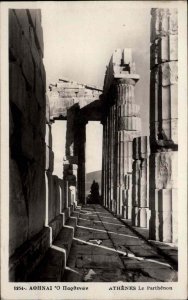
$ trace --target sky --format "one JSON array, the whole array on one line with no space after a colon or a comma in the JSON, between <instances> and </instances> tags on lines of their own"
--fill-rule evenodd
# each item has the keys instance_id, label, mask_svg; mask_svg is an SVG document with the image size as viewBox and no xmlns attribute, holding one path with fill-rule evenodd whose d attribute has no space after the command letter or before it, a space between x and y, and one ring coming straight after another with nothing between
<instances>
[{"instance_id":1,"label":"sky","mask_svg":"<svg viewBox=\"0 0 188 300\"><path fill-rule=\"evenodd\" d=\"M106 67L114 50L118 48L133 48L133 59L136 64L136 71L140 76L140 80L137 84L135 90L135 97L136 103L140 105L141 109L142 125L142 134L147 135L149 131L149 79L150 29L150 6L143 7L143 3L119 1L116 2L112 1L101 2L89 1L84 2L80 1L51 2L50 8L42 7L42 21L44 40L44 63L46 71L47 81L47 88L50 83L56 82L59 78L64 77L83 83L95 85L102 88L103 84ZM102 126L95 123L87 126L87 150L86 168L87 172L98 170L101 168L102 130ZM55 172L59 173L60 163L64 154L64 141L60 142L59 135L63 137L63 131L65 131L65 126L59 122L55 122L53 132L55 159L59 166ZM94 130L98 133L93 134Z\"/></svg>"}]
</instances>

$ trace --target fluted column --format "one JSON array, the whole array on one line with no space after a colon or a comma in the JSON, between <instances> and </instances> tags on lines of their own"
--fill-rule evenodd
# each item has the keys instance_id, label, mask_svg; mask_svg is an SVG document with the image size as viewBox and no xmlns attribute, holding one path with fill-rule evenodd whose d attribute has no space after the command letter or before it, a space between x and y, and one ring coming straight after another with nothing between
<instances>
[{"instance_id":1,"label":"fluted column","mask_svg":"<svg viewBox=\"0 0 188 300\"><path fill-rule=\"evenodd\" d=\"M140 134L140 118L138 114L139 108L134 102L134 88L137 81L132 78L126 78L124 79L119 79L116 81L117 89L117 107L118 121L117 134L118 138L117 149L117 208L117 214L127 219L131 219L132 209L132 150L132 141L134 137Z\"/></svg>"},{"instance_id":2,"label":"fluted column","mask_svg":"<svg viewBox=\"0 0 188 300\"><path fill-rule=\"evenodd\" d=\"M132 200L132 183L131 179L132 169L132 142L133 138L140 135L141 125L139 114L139 107L134 100L134 90L136 82L139 80L139 76L135 72L135 65L132 61L132 54L131 49L116 49L112 56L105 75L103 101L106 122L104 124L104 145L106 142L106 155L103 159L104 177L106 173L106 178L104 181L106 188L104 186L105 195L104 204L111 210L121 217L131 218ZM129 184L125 184L125 177L129 175Z\"/></svg>"}]
</instances>

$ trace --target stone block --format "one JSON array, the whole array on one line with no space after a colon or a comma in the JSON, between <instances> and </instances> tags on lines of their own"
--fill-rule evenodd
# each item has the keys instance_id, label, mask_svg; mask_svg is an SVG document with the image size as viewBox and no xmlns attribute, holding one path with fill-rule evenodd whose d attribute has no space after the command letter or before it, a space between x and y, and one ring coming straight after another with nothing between
<instances>
[{"instance_id":1,"label":"stone block","mask_svg":"<svg viewBox=\"0 0 188 300\"><path fill-rule=\"evenodd\" d=\"M158 39L156 40L151 44L150 49L150 70L152 70L157 64L158 66L159 60L159 50Z\"/></svg>"},{"instance_id":2,"label":"stone block","mask_svg":"<svg viewBox=\"0 0 188 300\"><path fill-rule=\"evenodd\" d=\"M41 14L40 10L37 10L36 15L35 26L35 30L37 41L37 46L39 50L40 48L41 52L41 54L43 58L44 52L44 47L43 36L43 32L41 24Z\"/></svg>"},{"instance_id":3,"label":"stone block","mask_svg":"<svg viewBox=\"0 0 188 300\"><path fill-rule=\"evenodd\" d=\"M139 226L138 223L138 214L139 208L137 207L133 207L132 210L132 225L135 226Z\"/></svg>"},{"instance_id":4,"label":"stone block","mask_svg":"<svg viewBox=\"0 0 188 300\"><path fill-rule=\"evenodd\" d=\"M172 190L170 189L161 189L163 190L159 190L158 195L158 211L161 212L171 212L172 210Z\"/></svg>"},{"instance_id":5,"label":"stone block","mask_svg":"<svg viewBox=\"0 0 188 300\"><path fill-rule=\"evenodd\" d=\"M41 106L38 106L39 110L38 108L38 129L39 129L38 131L42 138L45 140L46 123L46 118L45 109L40 107Z\"/></svg>"},{"instance_id":6,"label":"stone block","mask_svg":"<svg viewBox=\"0 0 188 300\"><path fill-rule=\"evenodd\" d=\"M10 59L15 60L13 61L18 61L19 64L23 56L22 55L21 47L22 33L21 28L18 22L18 20L13 9L9 9L9 48L11 56Z\"/></svg>"},{"instance_id":7,"label":"stone block","mask_svg":"<svg viewBox=\"0 0 188 300\"><path fill-rule=\"evenodd\" d=\"M66 198L65 191L65 184L64 180L59 178L60 195L61 211L61 212L65 209L66 205L66 201L65 196Z\"/></svg>"},{"instance_id":8,"label":"stone block","mask_svg":"<svg viewBox=\"0 0 188 300\"><path fill-rule=\"evenodd\" d=\"M41 76L44 86L45 91L46 89L46 73L45 69L42 58L40 61L40 68Z\"/></svg>"},{"instance_id":9,"label":"stone block","mask_svg":"<svg viewBox=\"0 0 188 300\"><path fill-rule=\"evenodd\" d=\"M147 136L142 136L138 138L139 140L139 146L140 144L139 151L139 156L140 158L145 160L148 157L150 149L149 148L149 137Z\"/></svg>"},{"instance_id":10,"label":"stone block","mask_svg":"<svg viewBox=\"0 0 188 300\"><path fill-rule=\"evenodd\" d=\"M148 209L146 208L139 208L138 213L138 218L137 216L138 222L138 226L142 228L147 228L148 226Z\"/></svg>"},{"instance_id":11,"label":"stone block","mask_svg":"<svg viewBox=\"0 0 188 300\"><path fill-rule=\"evenodd\" d=\"M178 62L176 61L172 61L170 62L166 62L160 65L160 70L162 77L162 83L161 81L162 86L166 86L170 85L177 84L178 80Z\"/></svg>"},{"instance_id":12,"label":"stone block","mask_svg":"<svg viewBox=\"0 0 188 300\"><path fill-rule=\"evenodd\" d=\"M151 27L150 41L153 42L159 34L159 24L160 20L159 15L159 9L153 8L151 10L151 22L150 29Z\"/></svg>"},{"instance_id":13,"label":"stone block","mask_svg":"<svg viewBox=\"0 0 188 300\"><path fill-rule=\"evenodd\" d=\"M130 48L125 48L123 51L123 64L126 65L131 65L132 63L132 49Z\"/></svg>"},{"instance_id":14,"label":"stone block","mask_svg":"<svg viewBox=\"0 0 188 300\"><path fill-rule=\"evenodd\" d=\"M28 41L29 41L29 36L30 26L28 17L26 9L15 9L14 11L16 15L21 28L22 32Z\"/></svg>"},{"instance_id":15,"label":"stone block","mask_svg":"<svg viewBox=\"0 0 188 300\"><path fill-rule=\"evenodd\" d=\"M132 195L133 199L132 197L132 202L134 206L138 206L139 204L139 185L138 184L134 184L132 190Z\"/></svg>"},{"instance_id":16,"label":"stone block","mask_svg":"<svg viewBox=\"0 0 188 300\"><path fill-rule=\"evenodd\" d=\"M132 218L132 206L122 206L121 211L122 211L122 215L123 219L127 219L131 220Z\"/></svg>"},{"instance_id":17,"label":"stone block","mask_svg":"<svg viewBox=\"0 0 188 300\"><path fill-rule=\"evenodd\" d=\"M159 89L159 69L157 68L155 68L151 70L150 75L150 123L158 121L158 107Z\"/></svg>"},{"instance_id":18,"label":"stone block","mask_svg":"<svg viewBox=\"0 0 188 300\"><path fill-rule=\"evenodd\" d=\"M35 36L33 27L30 26L30 39L31 51L33 59L34 62L36 66L40 69L41 62L41 58L38 50L36 44Z\"/></svg>"},{"instance_id":19,"label":"stone block","mask_svg":"<svg viewBox=\"0 0 188 300\"><path fill-rule=\"evenodd\" d=\"M178 10L176 9L171 8L169 11L169 33L172 34L177 35L178 33Z\"/></svg>"},{"instance_id":20,"label":"stone block","mask_svg":"<svg viewBox=\"0 0 188 300\"><path fill-rule=\"evenodd\" d=\"M53 219L50 223L49 225L52 229L52 243L55 240L63 226L63 215L59 215Z\"/></svg>"},{"instance_id":21,"label":"stone block","mask_svg":"<svg viewBox=\"0 0 188 300\"><path fill-rule=\"evenodd\" d=\"M137 184L136 185L140 184L139 183L140 177L140 171L141 161L139 160L135 160L133 163L133 178L132 176L133 181L133 185Z\"/></svg>"},{"instance_id":22,"label":"stone block","mask_svg":"<svg viewBox=\"0 0 188 300\"><path fill-rule=\"evenodd\" d=\"M176 188L177 186L177 157L178 153L175 151L168 151L170 152L165 152L155 153L150 155L150 174L153 174L152 175L150 182L150 187L155 189L161 189ZM152 178L156 178L153 180L152 182Z\"/></svg>"},{"instance_id":23,"label":"stone block","mask_svg":"<svg viewBox=\"0 0 188 300\"><path fill-rule=\"evenodd\" d=\"M168 33L169 25L169 19L168 21L169 15L168 16L169 12L169 9L159 9L159 32L160 36L164 35L165 37Z\"/></svg>"},{"instance_id":24,"label":"stone block","mask_svg":"<svg viewBox=\"0 0 188 300\"><path fill-rule=\"evenodd\" d=\"M45 227L37 234L30 240L24 243L16 252L10 259L9 264L9 281L14 282L23 282L30 281L29 276L43 258L46 252L50 245L50 229Z\"/></svg>"},{"instance_id":25,"label":"stone block","mask_svg":"<svg viewBox=\"0 0 188 300\"><path fill-rule=\"evenodd\" d=\"M150 190L150 209L153 210L160 212L161 211L168 211L177 212L178 208L178 202L177 189L173 189L175 188L171 189L160 189Z\"/></svg>"},{"instance_id":26,"label":"stone block","mask_svg":"<svg viewBox=\"0 0 188 300\"><path fill-rule=\"evenodd\" d=\"M27 159L32 160L34 156L34 143L33 128L31 124L30 124L26 118L22 118L21 123L21 148L23 156L25 156Z\"/></svg>"},{"instance_id":27,"label":"stone block","mask_svg":"<svg viewBox=\"0 0 188 300\"><path fill-rule=\"evenodd\" d=\"M48 145L46 145L46 155L45 159L46 157L45 162L46 162L45 165L45 170L49 170L50 158L50 149Z\"/></svg>"},{"instance_id":28,"label":"stone block","mask_svg":"<svg viewBox=\"0 0 188 300\"><path fill-rule=\"evenodd\" d=\"M120 49L116 49L113 54L112 59L112 63L115 65L119 65L120 66L121 65L122 55L122 50Z\"/></svg>"},{"instance_id":29,"label":"stone block","mask_svg":"<svg viewBox=\"0 0 188 300\"><path fill-rule=\"evenodd\" d=\"M38 163L34 163L30 169L29 171L28 178L28 189L29 197L28 201L29 209L29 238L33 237L36 234L44 227L45 223L45 216L46 198L45 191L46 193L45 182L45 175L44 170L39 167Z\"/></svg>"},{"instance_id":30,"label":"stone block","mask_svg":"<svg viewBox=\"0 0 188 300\"><path fill-rule=\"evenodd\" d=\"M169 60L172 61L177 61L178 59L178 35L171 35L173 34L169 35Z\"/></svg>"},{"instance_id":31,"label":"stone block","mask_svg":"<svg viewBox=\"0 0 188 300\"><path fill-rule=\"evenodd\" d=\"M132 206L132 189L127 189L129 190L124 190L124 197L123 204L126 206Z\"/></svg>"},{"instance_id":32,"label":"stone block","mask_svg":"<svg viewBox=\"0 0 188 300\"><path fill-rule=\"evenodd\" d=\"M159 122L153 122L151 123L150 124L150 141L151 145L156 143L157 139L158 141L159 126Z\"/></svg>"},{"instance_id":33,"label":"stone block","mask_svg":"<svg viewBox=\"0 0 188 300\"><path fill-rule=\"evenodd\" d=\"M44 48L43 41L43 34L41 24L41 10L39 9L30 9L28 10L27 10L30 23L34 29L35 38L36 40L37 48L40 49L41 54L39 54L43 57Z\"/></svg>"},{"instance_id":34,"label":"stone block","mask_svg":"<svg viewBox=\"0 0 188 300\"><path fill-rule=\"evenodd\" d=\"M178 119L178 85L172 85L170 86L171 102L171 119Z\"/></svg>"},{"instance_id":35,"label":"stone block","mask_svg":"<svg viewBox=\"0 0 188 300\"><path fill-rule=\"evenodd\" d=\"M161 36L163 37L159 38L159 45L158 50L159 52L158 56L159 54L159 61L158 61L159 63L169 61L169 40L168 36Z\"/></svg>"},{"instance_id":36,"label":"stone block","mask_svg":"<svg viewBox=\"0 0 188 300\"><path fill-rule=\"evenodd\" d=\"M151 213L149 221L149 239L158 241L160 240L159 235L159 213L154 210L151 210Z\"/></svg>"},{"instance_id":37,"label":"stone block","mask_svg":"<svg viewBox=\"0 0 188 300\"><path fill-rule=\"evenodd\" d=\"M28 42L24 36L22 38L22 44L23 54L22 63L21 65L24 76L28 84L31 89L34 87L34 68L31 51L29 46Z\"/></svg>"},{"instance_id":38,"label":"stone block","mask_svg":"<svg viewBox=\"0 0 188 300\"><path fill-rule=\"evenodd\" d=\"M39 107L35 96L32 92L28 91L27 92L27 107L29 112L28 113L28 119L33 127L35 132L38 132L40 128L39 121Z\"/></svg>"},{"instance_id":39,"label":"stone block","mask_svg":"<svg viewBox=\"0 0 188 300\"><path fill-rule=\"evenodd\" d=\"M170 119L171 117L171 102L170 87L172 86L164 86L166 87L160 86L159 89L160 89L159 93L158 108L159 113L158 120L160 122L162 122L162 120Z\"/></svg>"},{"instance_id":40,"label":"stone block","mask_svg":"<svg viewBox=\"0 0 188 300\"><path fill-rule=\"evenodd\" d=\"M168 120L162 120L162 130L159 131L159 135L161 132L163 137L162 139L167 141L169 140L173 142L174 144L178 144L178 119L172 119Z\"/></svg>"},{"instance_id":41,"label":"stone block","mask_svg":"<svg viewBox=\"0 0 188 300\"><path fill-rule=\"evenodd\" d=\"M122 184L124 180L124 174L128 173L132 173L132 157L126 157L122 156L122 160L120 161L121 171L121 180Z\"/></svg>"},{"instance_id":42,"label":"stone block","mask_svg":"<svg viewBox=\"0 0 188 300\"><path fill-rule=\"evenodd\" d=\"M37 68L35 68L35 95L39 104L41 108L44 108L46 105L46 99L44 87L44 84L41 78L40 74L40 70Z\"/></svg>"},{"instance_id":43,"label":"stone block","mask_svg":"<svg viewBox=\"0 0 188 300\"><path fill-rule=\"evenodd\" d=\"M10 256L14 253L16 249L24 243L28 238L28 209L27 202L24 195L23 190L22 181L18 167L15 160L10 159L9 164L10 183L9 196L9 248L9 252Z\"/></svg>"},{"instance_id":44,"label":"stone block","mask_svg":"<svg viewBox=\"0 0 188 300\"><path fill-rule=\"evenodd\" d=\"M40 133L36 133L35 135L34 142L34 159L38 164L42 170L45 170L45 142L44 138Z\"/></svg>"},{"instance_id":45,"label":"stone block","mask_svg":"<svg viewBox=\"0 0 188 300\"><path fill-rule=\"evenodd\" d=\"M133 158L136 160L140 159L139 158L139 145L140 147L139 142L139 138L137 137L133 139Z\"/></svg>"},{"instance_id":46,"label":"stone block","mask_svg":"<svg viewBox=\"0 0 188 300\"><path fill-rule=\"evenodd\" d=\"M171 211L167 212L161 212L151 211L150 223L149 228L149 238L152 239L163 242L170 243L172 242L172 234L173 230L172 225L172 215Z\"/></svg>"},{"instance_id":47,"label":"stone block","mask_svg":"<svg viewBox=\"0 0 188 300\"><path fill-rule=\"evenodd\" d=\"M172 214L169 210L168 212L164 211L166 212L159 212L159 240L162 242L171 243L172 241Z\"/></svg>"},{"instance_id":48,"label":"stone block","mask_svg":"<svg viewBox=\"0 0 188 300\"><path fill-rule=\"evenodd\" d=\"M10 63L9 66L9 97L10 101L14 103L19 110L24 114L26 114L27 109L26 102L26 87L24 78L22 75L20 67L15 63Z\"/></svg>"},{"instance_id":49,"label":"stone block","mask_svg":"<svg viewBox=\"0 0 188 300\"><path fill-rule=\"evenodd\" d=\"M141 119L138 117L120 117L119 119L118 126L118 130L137 131L141 131Z\"/></svg>"},{"instance_id":50,"label":"stone block","mask_svg":"<svg viewBox=\"0 0 188 300\"><path fill-rule=\"evenodd\" d=\"M49 98L47 94L46 95L46 122L49 123L50 121L50 107Z\"/></svg>"},{"instance_id":51,"label":"stone block","mask_svg":"<svg viewBox=\"0 0 188 300\"><path fill-rule=\"evenodd\" d=\"M55 212L55 216L58 216L60 213L60 191L59 180L58 176L53 175L53 182L54 188L53 186L54 195L53 200L54 198Z\"/></svg>"},{"instance_id":52,"label":"stone block","mask_svg":"<svg viewBox=\"0 0 188 300\"><path fill-rule=\"evenodd\" d=\"M140 113L140 106L133 103L127 103L125 104L121 104L118 108L118 113L119 117L125 117L140 116L139 111Z\"/></svg>"},{"instance_id":53,"label":"stone block","mask_svg":"<svg viewBox=\"0 0 188 300\"><path fill-rule=\"evenodd\" d=\"M139 207L147 207L148 200L147 197L147 186L146 184L144 185L139 185L139 202L138 200Z\"/></svg>"},{"instance_id":54,"label":"stone block","mask_svg":"<svg viewBox=\"0 0 188 300\"><path fill-rule=\"evenodd\" d=\"M122 156L125 158L129 160L131 160L131 164L132 162L132 151L133 153L132 141L126 141L122 143L122 149L123 147L122 152Z\"/></svg>"},{"instance_id":55,"label":"stone block","mask_svg":"<svg viewBox=\"0 0 188 300\"><path fill-rule=\"evenodd\" d=\"M143 159L141 160L140 169L140 177L139 184L142 185L146 185L147 183L147 159Z\"/></svg>"},{"instance_id":56,"label":"stone block","mask_svg":"<svg viewBox=\"0 0 188 300\"><path fill-rule=\"evenodd\" d=\"M27 11L30 23L33 28L35 28L36 18L36 9L28 9Z\"/></svg>"},{"instance_id":57,"label":"stone block","mask_svg":"<svg viewBox=\"0 0 188 300\"><path fill-rule=\"evenodd\" d=\"M132 187L132 174L126 174L124 177L124 181L125 189L131 189Z\"/></svg>"},{"instance_id":58,"label":"stone block","mask_svg":"<svg viewBox=\"0 0 188 300\"><path fill-rule=\"evenodd\" d=\"M52 148L52 138L51 125L47 124L46 125L46 131L45 138L45 142L48 147Z\"/></svg>"},{"instance_id":59,"label":"stone block","mask_svg":"<svg viewBox=\"0 0 188 300\"><path fill-rule=\"evenodd\" d=\"M51 172L53 172L54 166L54 153L49 146L46 145L46 164L45 169Z\"/></svg>"}]
</instances>

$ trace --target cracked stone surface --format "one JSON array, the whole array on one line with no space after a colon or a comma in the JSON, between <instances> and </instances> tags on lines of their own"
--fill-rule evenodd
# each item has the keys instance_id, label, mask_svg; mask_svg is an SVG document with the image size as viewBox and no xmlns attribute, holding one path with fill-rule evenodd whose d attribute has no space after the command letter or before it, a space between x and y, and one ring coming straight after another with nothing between
<instances>
[{"instance_id":1,"label":"cracked stone surface","mask_svg":"<svg viewBox=\"0 0 188 300\"><path fill-rule=\"evenodd\" d=\"M124 224L109 212L99 205L87 205L82 208L76 229L75 234L62 281L67 282L115 282L119 281L128 282L174 282L178 280L177 273L164 258L157 253L157 251L146 242L134 233Z\"/></svg>"}]
</instances>

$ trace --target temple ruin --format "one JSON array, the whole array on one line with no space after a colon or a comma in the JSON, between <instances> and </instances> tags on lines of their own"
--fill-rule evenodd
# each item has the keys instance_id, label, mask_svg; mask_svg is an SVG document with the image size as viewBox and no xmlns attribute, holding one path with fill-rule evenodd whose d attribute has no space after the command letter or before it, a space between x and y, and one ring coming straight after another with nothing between
<instances>
[{"instance_id":1,"label":"temple ruin","mask_svg":"<svg viewBox=\"0 0 188 300\"><path fill-rule=\"evenodd\" d=\"M62 229L66 229L64 224L76 213L80 206L86 204L85 185L85 162L86 124L90 121L100 121L103 126L102 189L103 206L115 216L129 222L134 228L146 228L149 233L149 239L178 245L177 214L178 192L177 187L178 129L178 34L177 9L151 9L150 88L150 136L142 136L139 99L135 99L135 88L140 77L137 73L131 48L116 49L113 53L106 71L103 89L61 78L47 89L43 61L44 46L40 10L9 10L9 53L10 145L10 191L9 266L10 281L28 281L43 259ZM63 169L62 179L53 174L54 154L52 146L52 125L57 120L67 120L66 145L66 156L62 157ZM73 238L75 225L71 225L73 229L67 228L65 235L68 241ZM65 265L71 246L64 245Z\"/></svg>"}]
</instances>

